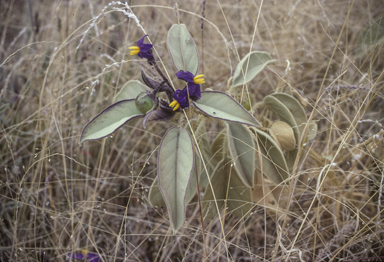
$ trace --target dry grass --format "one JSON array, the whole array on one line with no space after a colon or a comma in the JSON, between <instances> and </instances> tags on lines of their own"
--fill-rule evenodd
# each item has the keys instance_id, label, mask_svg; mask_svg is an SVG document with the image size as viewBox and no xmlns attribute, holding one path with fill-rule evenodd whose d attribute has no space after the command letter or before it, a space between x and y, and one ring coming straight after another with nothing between
<instances>
[{"instance_id":1,"label":"dry grass","mask_svg":"<svg viewBox=\"0 0 384 262\"><path fill-rule=\"evenodd\" d=\"M286 220L267 215L264 206L255 205L252 214L240 220L228 215L223 222L224 238L221 233L221 224L216 220L206 224L206 247L210 258L205 257L199 210L196 197L188 207L186 223L176 235L172 235L166 210L152 208L147 201L148 188L156 174L157 146L169 123L150 124L145 131L140 122L127 125L106 139L88 142L82 147L77 143L83 126L112 101L115 94L126 81L139 78L143 63L129 56L127 48L144 35L136 24L121 13L108 11L98 20L97 27L90 29L80 47L75 51L91 21L110 2L102 0L60 1L10 0L1 2L0 45L0 257L0 261L65 261L67 253L86 248L101 255L104 261L266 261L338 261L342 259L358 261L371 257L384 256L383 187L383 142L374 134L383 133L384 114L383 97L383 45L361 58L356 53L358 38L364 28L384 13L383 0L370 1L230 0L207 1L203 33L201 27L202 1L179 1L179 20L186 24L198 45L207 88L225 91L227 81L240 58L251 50L262 50L270 53L278 62L260 74L248 87L254 102L259 102L269 93L279 90L294 88L308 98L307 114L318 122L319 134L299 170L292 175L292 199ZM165 43L167 30L177 19L173 1L157 1L143 0L130 3L170 74L175 74ZM216 123L212 123L210 133L212 139L217 131ZM255 112L255 117L261 120L264 112Z\"/></svg>"}]
</instances>

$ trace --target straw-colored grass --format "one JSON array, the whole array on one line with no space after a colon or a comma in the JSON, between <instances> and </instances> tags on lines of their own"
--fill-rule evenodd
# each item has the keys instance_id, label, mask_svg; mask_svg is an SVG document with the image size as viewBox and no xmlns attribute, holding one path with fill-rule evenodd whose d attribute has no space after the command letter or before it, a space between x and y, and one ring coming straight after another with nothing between
<instances>
[{"instance_id":1,"label":"straw-colored grass","mask_svg":"<svg viewBox=\"0 0 384 262\"><path fill-rule=\"evenodd\" d=\"M240 0L206 1L204 26L201 30L201 18L204 1L178 1L179 11L175 11L175 1L129 1L130 6L153 43L169 74L175 82L174 69L165 44L167 31L173 23L185 23L198 45L200 56L200 73L204 73L206 81L203 88L226 91L227 82L239 60L251 50L268 51L277 62L257 76L248 86L253 103L260 102L266 95L278 90L296 90L309 101L305 111L318 123L319 131L310 151L291 178L291 200L285 219L279 219L261 205L255 205L251 214L241 219L226 215L222 225L216 220L205 222L204 244L197 197L187 207L187 223L173 236L166 209L151 207L147 199L148 189L156 174L157 147L166 129L176 123L154 123L143 129L141 120L128 124L107 138L79 145L79 136L84 125L104 108L112 103L115 95L127 80L140 79L141 67L151 70L143 61L129 55L128 48L144 35L143 30L121 12L108 8L101 14L102 9L110 2L105 0L51 1L43 0L8 0L0 3L0 148L0 261L66 261L68 253L87 249L100 255L104 261L338 261L346 260L363 261L368 258L384 256L383 137L384 112L383 101L383 44L362 55L357 54L359 37L365 28L384 14L383 0L362 1ZM218 130L217 121L208 125L211 142ZM253 115L261 121L270 116L261 108ZM91 21L100 14L96 25L90 29Z\"/></svg>"}]
</instances>

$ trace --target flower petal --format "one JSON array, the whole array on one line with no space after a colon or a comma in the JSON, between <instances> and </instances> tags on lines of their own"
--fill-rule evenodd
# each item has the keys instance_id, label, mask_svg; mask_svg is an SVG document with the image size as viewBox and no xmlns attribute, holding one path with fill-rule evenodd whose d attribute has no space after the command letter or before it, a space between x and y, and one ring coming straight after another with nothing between
<instances>
[{"instance_id":1,"label":"flower petal","mask_svg":"<svg viewBox=\"0 0 384 262\"><path fill-rule=\"evenodd\" d=\"M198 84L189 83L188 85L189 97L193 100L197 100L201 98L201 92L200 85Z\"/></svg>"},{"instance_id":2,"label":"flower petal","mask_svg":"<svg viewBox=\"0 0 384 262\"><path fill-rule=\"evenodd\" d=\"M189 83L194 83L194 77L195 77L192 73L188 71L184 72L185 71L180 71L176 73L176 75L178 78L183 80Z\"/></svg>"},{"instance_id":3,"label":"flower petal","mask_svg":"<svg viewBox=\"0 0 384 262\"><path fill-rule=\"evenodd\" d=\"M186 86L183 90L177 89L173 96L176 101L180 104L180 106L182 109L187 107L189 106L188 97L187 88Z\"/></svg>"},{"instance_id":4,"label":"flower petal","mask_svg":"<svg viewBox=\"0 0 384 262\"><path fill-rule=\"evenodd\" d=\"M147 35L143 36L137 43L137 47L138 45L140 47L143 43L146 36L149 36Z\"/></svg>"}]
</instances>

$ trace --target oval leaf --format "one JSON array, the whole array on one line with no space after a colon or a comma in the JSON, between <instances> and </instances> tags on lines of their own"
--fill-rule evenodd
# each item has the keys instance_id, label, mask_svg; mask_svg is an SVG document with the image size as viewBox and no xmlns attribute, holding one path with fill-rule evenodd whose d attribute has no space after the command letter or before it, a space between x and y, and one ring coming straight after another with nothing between
<instances>
[{"instance_id":1,"label":"oval leaf","mask_svg":"<svg viewBox=\"0 0 384 262\"><path fill-rule=\"evenodd\" d=\"M148 196L148 199L152 207L161 207L165 206L165 202L158 186L158 178L156 177L153 182L150 188Z\"/></svg>"},{"instance_id":2,"label":"oval leaf","mask_svg":"<svg viewBox=\"0 0 384 262\"><path fill-rule=\"evenodd\" d=\"M293 116L298 127L301 135L307 122L307 117L305 111L303 107L297 99L290 95L285 93L275 93L270 95L276 98L286 106Z\"/></svg>"},{"instance_id":3,"label":"oval leaf","mask_svg":"<svg viewBox=\"0 0 384 262\"><path fill-rule=\"evenodd\" d=\"M114 100L116 102L124 100L133 99L135 99L141 92L149 90L148 89L148 88L138 80L130 80L125 84L116 96Z\"/></svg>"},{"instance_id":4,"label":"oval leaf","mask_svg":"<svg viewBox=\"0 0 384 262\"><path fill-rule=\"evenodd\" d=\"M292 128L294 132L296 143L295 149L287 152L287 161L289 169L292 171L298 152L298 144L300 141L300 132L298 126L294 117L290 111L281 101L274 97L269 95L270 96L265 97L263 103L276 114L278 115L281 120L289 124Z\"/></svg>"},{"instance_id":5,"label":"oval leaf","mask_svg":"<svg viewBox=\"0 0 384 262\"><path fill-rule=\"evenodd\" d=\"M232 84L232 88L243 85L249 82L260 72L269 64L275 62L268 53L260 51L254 51L247 54L240 62L236 68L233 78Z\"/></svg>"},{"instance_id":6,"label":"oval leaf","mask_svg":"<svg viewBox=\"0 0 384 262\"><path fill-rule=\"evenodd\" d=\"M201 98L198 100L193 102L196 108L205 114L214 118L253 126L261 127L261 124L245 109L236 101L231 97L223 92L215 91L205 91L201 93Z\"/></svg>"},{"instance_id":7,"label":"oval leaf","mask_svg":"<svg viewBox=\"0 0 384 262\"><path fill-rule=\"evenodd\" d=\"M224 205L224 201L226 200L228 211L237 217L241 217L247 213L252 207L252 190L244 185L238 176L235 169L231 165L231 161L227 159L223 159L217 166L211 179L212 187L208 185L203 197L202 206L204 219L213 219L218 213L217 206L220 210ZM217 205L214 202L216 197Z\"/></svg>"},{"instance_id":8,"label":"oval leaf","mask_svg":"<svg viewBox=\"0 0 384 262\"><path fill-rule=\"evenodd\" d=\"M240 124L233 123L227 122L227 132L228 146L230 154L233 160L233 163L238 175L241 180L247 187L252 188L254 184L254 170L255 148L254 141L250 133L246 127Z\"/></svg>"},{"instance_id":9,"label":"oval leaf","mask_svg":"<svg viewBox=\"0 0 384 262\"><path fill-rule=\"evenodd\" d=\"M150 191L149 189L148 199L152 207L161 207L166 206L165 202L158 186L158 178L156 177L151 186ZM191 179L188 185L187 190L185 201L185 204L188 204L193 198L196 195L197 191L197 187L196 176L194 170L195 170L194 168L191 174Z\"/></svg>"},{"instance_id":10,"label":"oval leaf","mask_svg":"<svg viewBox=\"0 0 384 262\"><path fill-rule=\"evenodd\" d=\"M202 159L196 152L196 161L199 174L199 185L203 187L204 188L206 188L209 182L208 179L208 175L210 178L212 174L216 165L212 155L209 142L206 134L204 134L198 142L202 155ZM204 160L204 165L203 163ZM204 166L205 163L205 168Z\"/></svg>"},{"instance_id":11,"label":"oval leaf","mask_svg":"<svg viewBox=\"0 0 384 262\"><path fill-rule=\"evenodd\" d=\"M206 129L206 117L201 116L197 119L193 119L190 124L193 128L197 141L199 147L201 152L201 156L195 147L195 167L199 175L199 185L206 189L208 182L208 176L211 176L216 165L211 152L210 145ZM184 127L191 133L189 122Z\"/></svg>"},{"instance_id":12,"label":"oval leaf","mask_svg":"<svg viewBox=\"0 0 384 262\"><path fill-rule=\"evenodd\" d=\"M279 184L285 180L289 177L289 170L286 161L282 152L279 147L273 139L266 133L250 126L250 129L256 136L258 142L255 146L256 150L260 149L259 153L256 154L255 163L256 167L260 172L262 168L262 170L264 175L276 184ZM260 152L262 160L262 167L260 164L259 154Z\"/></svg>"},{"instance_id":13,"label":"oval leaf","mask_svg":"<svg viewBox=\"0 0 384 262\"><path fill-rule=\"evenodd\" d=\"M117 129L123 125L130 120L135 118L145 116L141 112L137 110L135 103L135 99L128 100L123 100L113 104L106 108L86 125L83 130L80 137L80 143L81 143L87 140L93 140L105 137L113 133Z\"/></svg>"},{"instance_id":14,"label":"oval leaf","mask_svg":"<svg viewBox=\"0 0 384 262\"><path fill-rule=\"evenodd\" d=\"M191 174L194 162L194 156L192 144L192 140L187 130L183 128L170 128L164 136L159 146L158 167L158 175L159 187L166 204L170 219L171 225L173 229L174 233L181 227L185 219L185 201L187 189Z\"/></svg>"},{"instance_id":15,"label":"oval leaf","mask_svg":"<svg viewBox=\"0 0 384 262\"><path fill-rule=\"evenodd\" d=\"M211 145L211 151L213 158L213 160L217 163L221 161L224 158L226 150L226 145L227 147L226 141L227 143L226 136L226 130L224 129L216 136Z\"/></svg>"},{"instance_id":16,"label":"oval leaf","mask_svg":"<svg viewBox=\"0 0 384 262\"><path fill-rule=\"evenodd\" d=\"M174 65L178 71L188 71L195 75L196 75L199 63L197 49L196 45L193 39L186 28L185 24L174 24L170 29L168 33L167 42L167 46L171 56Z\"/></svg>"}]
</instances>

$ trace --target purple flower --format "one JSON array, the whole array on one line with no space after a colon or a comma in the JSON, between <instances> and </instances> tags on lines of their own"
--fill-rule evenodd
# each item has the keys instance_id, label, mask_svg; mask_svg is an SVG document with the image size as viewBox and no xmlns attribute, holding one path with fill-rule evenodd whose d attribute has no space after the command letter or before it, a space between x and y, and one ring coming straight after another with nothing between
<instances>
[{"instance_id":1,"label":"purple flower","mask_svg":"<svg viewBox=\"0 0 384 262\"><path fill-rule=\"evenodd\" d=\"M69 258L67 259L85 260L88 262L102 262L101 257L96 253L87 252L87 250L83 250L81 254L77 254L71 253L69 254Z\"/></svg>"},{"instance_id":2,"label":"purple flower","mask_svg":"<svg viewBox=\"0 0 384 262\"><path fill-rule=\"evenodd\" d=\"M141 58L145 58L149 60L154 60L154 57L152 53L152 49L153 45L151 44L145 44L144 41L145 37L149 35L146 35L140 39L137 43L137 46L132 46L128 48L132 51L130 51L130 55L136 55L136 54Z\"/></svg>"},{"instance_id":3,"label":"purple flower","mask_svg":"<svg viewBox=\"0 0 384 262\"><path fill-rule=\"evenodd\" d=\"M188 107L189 105L188 97L195 101L201 98L201 93L200 84L205 83L205 81L203 77L205 75L199 75L195 76L190 72L179 71L176 75L178 78L183 80L187 82L187 85L183 90L177 89L172 97L176 100L171 103L170 102L170 106L174 108L174 111L181 107L182 109Z\"/></svg>"}]
</instances>

